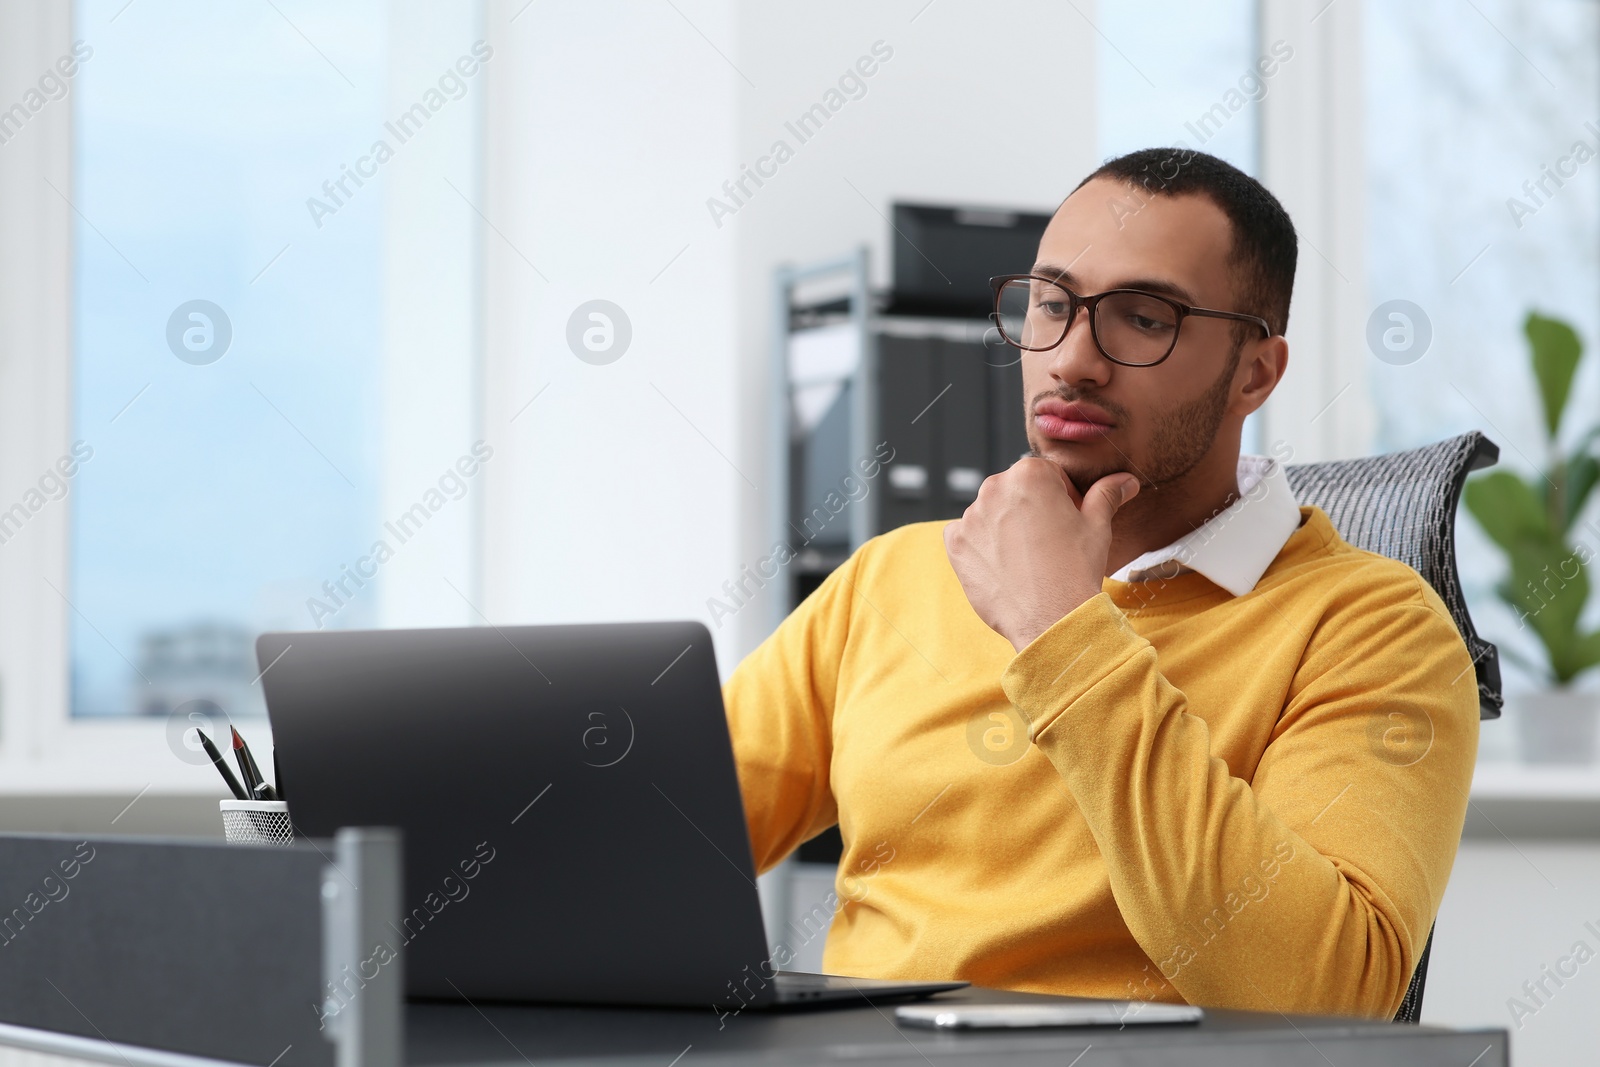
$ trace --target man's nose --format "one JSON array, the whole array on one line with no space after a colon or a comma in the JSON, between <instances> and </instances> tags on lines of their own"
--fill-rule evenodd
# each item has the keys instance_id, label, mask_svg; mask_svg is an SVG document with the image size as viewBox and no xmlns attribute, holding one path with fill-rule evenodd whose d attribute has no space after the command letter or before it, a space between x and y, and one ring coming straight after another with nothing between
<instances>
[{"instance_id":1,"label":"man's nose","mask_svg":"<svg viewBox=\"0 0 1600 1067\"><path fill-rule=\"evenodd\" d=\"M1079 308L1060 344L1044 353L1048 360L1048 371L1055 381L1069 385L1086 381L1102 386L1108 381L1113 365L1100 351L1093 338L1088 308Z\"/></svg>"}]
</instances>

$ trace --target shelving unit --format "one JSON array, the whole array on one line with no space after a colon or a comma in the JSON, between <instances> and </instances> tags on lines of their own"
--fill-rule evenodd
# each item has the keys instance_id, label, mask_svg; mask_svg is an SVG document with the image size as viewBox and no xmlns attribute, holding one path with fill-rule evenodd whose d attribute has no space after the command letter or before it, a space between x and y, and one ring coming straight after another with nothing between
<instances>
[{"instance_id":1,"label":"shelving unit","mask_svg":"<svg viewBox=\"0 0 1600 1067\"><path fill-rule=\"evenodd\" d=\"M1027 450L1017 352L1002 343L986 317L932 315L924 305L913 315L896 310L890 294L870 290L868 250L863 246L848 255L811 265L779 267L774 279L772 410L783 414L773 421L771 484L788 487L786 494L769 499L769 528L786 537L797 552L786 597L773 604L772 627L869 537L912 521L959 517L987 475L1006 468ZM839 493L847 475L864 483L864 492L835 513L822 506L828 492ZM861 466L881 457L889 449L894 458L871 478L862 477Z\"/></svg>"}]
</instances>

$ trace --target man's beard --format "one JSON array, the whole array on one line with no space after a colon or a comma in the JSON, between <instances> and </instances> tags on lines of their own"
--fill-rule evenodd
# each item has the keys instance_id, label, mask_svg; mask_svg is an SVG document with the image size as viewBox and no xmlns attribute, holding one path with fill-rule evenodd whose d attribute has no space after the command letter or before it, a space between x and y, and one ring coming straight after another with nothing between
<instances>
[{"instance_id":1,"label":"man's beard","mask_svg":"<svg viewBox=\"0 0 1600 1067\"><path fill-rule=\"evenodd\" d=\"M1080 494L1086 493L1101 477L1120 472L1132 473L1139 479L1141 490L1157 489L1181 479L1199 464L1212 446L1226 413L1232 380L1242 352L1242 345L1236 344L1225 369L1206 392L1156 421L1148 458L1136 467L1130 457L1120 456L1102 469L1086 473L1067 473ZM1037 457L1042 453L1030 442L1030 454ZM1069 401L1092 398L1076 395L1063 398Z\"/></svg>"}]
</instances>

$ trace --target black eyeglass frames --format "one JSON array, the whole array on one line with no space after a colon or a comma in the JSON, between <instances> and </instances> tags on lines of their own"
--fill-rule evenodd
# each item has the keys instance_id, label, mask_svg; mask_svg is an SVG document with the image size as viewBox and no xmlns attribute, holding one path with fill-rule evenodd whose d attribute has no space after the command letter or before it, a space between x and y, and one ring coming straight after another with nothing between
<instances>
[{"instance_id":1,"label":"black eyeglass frames","mask_svg":"<svg viewBox=\"0 0 1600 1067\"><path fill-rule=\"evenodd\" d=\"M1162 362L1173 351L1184 319L1191 315L1247 322L1259 326L1267 337L1273 336L1269 324L1260 316L1195 307L1164 295L1125 287L1082 297L1052 278L1033 275L1006 275L989 279L994 293L993 321L1007 343L1024 351L1044 351L1060 345L1081 307L1087 310L1093 339L1102 354L1112 362L1127 366L1150 366Z\"/></svg>"}]
</instances>

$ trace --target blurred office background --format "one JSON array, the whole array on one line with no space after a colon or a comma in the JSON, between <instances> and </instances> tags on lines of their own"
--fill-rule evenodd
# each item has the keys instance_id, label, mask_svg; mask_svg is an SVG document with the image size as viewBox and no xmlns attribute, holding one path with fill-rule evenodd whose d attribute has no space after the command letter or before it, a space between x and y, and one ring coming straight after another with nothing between
<instances>
[{"instance_id":1,"label":"blurred office background","mask_svg":"<svg viewBox=\"0 0 1600 1067\"><path fill-rule=\"evenodd\" d=\"M774 271L863 255L873 294L892 288L895 203L1045 214L1102 158L1156 143L1217 153L1268 183L1294 215L1302 241L1287 380L1249 429L1249 446L1304 462L1406 448L1478 427L1501 445L1501 464L1532 476L1547 457L1521 322L1530 308L1570 321L1587 346L1600 341L1600 14L1592 0L1223 0L1214 4L910 0L783 7L741 0L461 0L15 0L0 6L0 825L210 832L218 784L184 737L193 723L231 721L267 744L253 640L263 629L484 624L694 617L712 626L724 675L763 638L797 593L793 575L730 593L786 533L789 486L773 483L788 412L775 402L774 355L792 323L778 313ZM1538 647L1494 595L1503 559L1464 513L1460 564L1480 632L1506 649L1507 719L1486 724L1469 831L1440 923L1424 1017L1511 1025L1507 1000L1582 937L1600 877L1600 774L1592 762L1530 764L1518 742L1519 699L1542 688ZM1580 977L1515 1031L1519 1049L1557 1053L1600 998ZM1600 412L1600 371L1591 353L1578 368L1567 429L1576 434ZM1401 360L1368 342L1397 300L1421 342Z\"/></svg>"}]
</instances>

